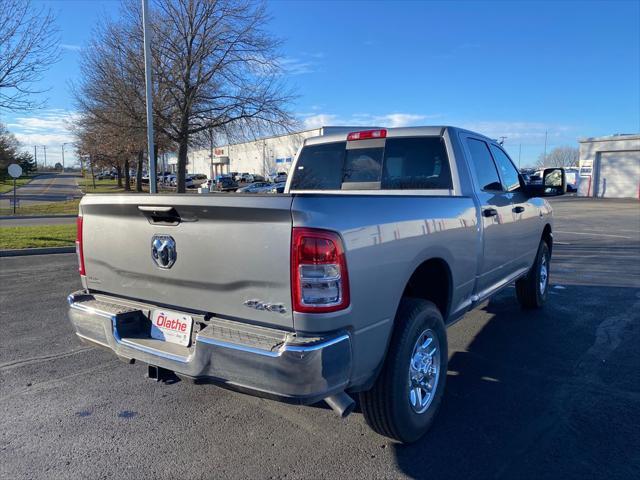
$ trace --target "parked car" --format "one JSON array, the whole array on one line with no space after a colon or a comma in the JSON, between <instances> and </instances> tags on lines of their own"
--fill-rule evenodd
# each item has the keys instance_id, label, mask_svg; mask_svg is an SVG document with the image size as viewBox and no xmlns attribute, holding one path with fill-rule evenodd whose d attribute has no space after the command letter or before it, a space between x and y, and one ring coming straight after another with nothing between
<instances>
[{"instance_id":1,"label":"parked car","mask_svg":"<svg viewBox=\"0 0 640 480\"><path fill-rule=\"evenodd\" d=\"M238 187L238 183L230 177L223 177L218 180L218 181L216 185L217 190L222 191L235 191Z\"/></svg>"},{"instance_id":2,"label":"parked car","mask_svg":"<svg viewBox=\"0 0 640 480\"><path fill-rule=\"evenodd\" d=\"M243 173L236 175L234 178L236 182L241 183L250 183L254 181L254 178L252 174L248 173Z\"/></svg>"},{"instance_id":3,"label":"parked car","mask_svg":"<svg viewBox=\"0 0 640 480\"><path fill-rule=\"evenodd\" d=\"M267 191L274 185L269 182L254 182L250 184L239 188L235 192L242 193L262 193Z\"/></svg>"},{"instance_id":4,"label":"parked car","mask_svg":"<svg viewBox=\"0 0 640 480\"><path fill-rule=\"evenodd\" d=\"M287 178L287 173L285 172L277 172L277 173L271 176L271 181L274 183L279 183L286 182Z\"/></svg>"},{"instance_id":5,"label":"parked car","mask_svg":"<svg viewBox=\"0 0 640 480\"><path fill-rule=\"evenodd\" d=\"M281 182L273 184L272 184L270 189L268 190L272 193L283 193L285 188L286 182Z\"/></svg>"},{"instance_id":6,"label":"parked car","mask_svg":"<svg viewBox=\"0 0 640 480\"><path fill-rule=\"evenodd\" d=\"M185 179L185 188L197 188L199 187L208 180L207 175L201 174L192 174L187 176Z\"/></svg>"},{"instance_id":7,"label":"parked car","mask_svg":"<svg viewBox=\"0 0 640 480\"><path fill-rule=\"evenodd\" d=\"M447 376L448 349L446 327L460 320L463 315L515 281L515 295L523 308L541 308L547 300L553 239L552 207L542 196L562 195L567 189L563 169L544 169L540 186L524 185L510 157L495 140L466 130L446 126L367 130L305 139L283 196L225 195L196 196L134 195L84 196L79 207L77 247L82 289L68 296L70 319L80 340L110 349L121 359L148 363L148 376L160 380L174 374L202 383L210 382L268 398L310 405L322 399L341 417L354 409L353 395L358 395L364 419L378 433L403 442L414 442L430 429L442 400ZM522 315L515 308L511 317Z\"/></svg>"}]
</instances>

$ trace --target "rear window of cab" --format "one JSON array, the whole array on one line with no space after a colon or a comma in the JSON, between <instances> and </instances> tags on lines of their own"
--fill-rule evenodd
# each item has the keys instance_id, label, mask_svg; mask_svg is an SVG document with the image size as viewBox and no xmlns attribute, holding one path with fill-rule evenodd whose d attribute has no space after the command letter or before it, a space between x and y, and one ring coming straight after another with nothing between
<instances>
[{"instance_id":1,"label":"rear window of cab","mask_svg":"<svg viewBox=\"0 0 640 480\"><path fill-rule=\"evenodd\" d=\"M449 163L443 137L431 137L387 138L383 147L372 148L368 147L358 148L351 144L347 150L347 142L339 142L306 146L301 151L291 183L290 190L412 190L451 189L452 185Z\"/></svg>"}]
</instances>

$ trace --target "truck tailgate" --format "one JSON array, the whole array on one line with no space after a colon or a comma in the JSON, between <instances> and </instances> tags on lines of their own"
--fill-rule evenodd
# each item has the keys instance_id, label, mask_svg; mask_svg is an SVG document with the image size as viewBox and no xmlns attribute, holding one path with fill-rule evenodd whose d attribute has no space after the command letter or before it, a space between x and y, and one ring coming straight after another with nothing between
<instances>
[{"instance_id":1,"label":"truck tailgate","mask_svg":"<svg viewBox=\"0 0 640 480\"><path fill-rule=\"evenodd\" d=\"M287 328L294 328L291 310L290 275L291 207L292 197L287 195L244 195L220 194L198 195L131 195L88 195L80 202L83 221L83 246L87 284L90 290L112 294L162 305L168 308L190 310ZM170 236L175 242L176 259L171 268L160 268L152 256L152 242L155 235ZM249 301L280 305L284 308L267 310Z\"/></svg>"}]
</instances>

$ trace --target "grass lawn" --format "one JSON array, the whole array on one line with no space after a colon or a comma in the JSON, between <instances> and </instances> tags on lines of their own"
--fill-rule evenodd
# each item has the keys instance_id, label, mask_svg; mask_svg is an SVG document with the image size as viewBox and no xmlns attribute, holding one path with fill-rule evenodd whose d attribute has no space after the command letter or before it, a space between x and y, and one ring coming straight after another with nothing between
<instances>
[{"instance_id":1,"label":"grass lawn","mask_svg":"<svg viewBox=\"0 0 640 480\"><path fill-rule=\"evenodd\" d=\"M4 193L9 192L13 190L13 178L9 177L0 177L0 193ZM24 185L30 182L33 178L33 176L24 176L16 179L16 186L19 187Z\"/></svg>"},{"instance_id":2,"label":"grass lawn","mask_svg":"<svg viewBox=\"0 0 640 480\"><path fill-rule=\"evenodd\" d=\"M54 215L77 214L80 199L73 199L75 200L60 202L53 202L38 204L19 206L16 210L16 216L43 215ZM0 210L0 216L13 215L13 208L2 207Z\"/></svg>"},{"instance_id":3,"label":"grass lawn","mask_svg":"<svg viewBox=\"0 0 640 480\"><path fill-rule=\"evenodd\" d=\"M142 186L143 192L137 192L136 189L135 180L131 184L131 190L128 192L125 191L124 187L118 187L116 179L95 180L96 188L93 187L93 182L89 176L79 180L80 189L85 193L89 194L94 193L149 193L149 184L143 184ZM175 193L175 189L167 188L159 184L159 193Z\"/></svg>"},{"instance_id":4,"label":"grass lawn","mask_svg":"<svg viewBox=\"0 0 640 480\"><path fill-rule=\"evenodd\" d=\"M0 227L0 249L13 249L42 247L73 246L75 241L76 233L76 224L70 225L20 226L12 227Z\"/></svg>"},{"instance_id":5,"label":"grass lawn","mask_svg":"<svg viewBox=\"0 0 640 480\"><path fill-rule=\"evenodd\" d=\"M79 181L80 189L85 193L120 193L125 191L124 188L118 187L116 179L95 180L95 189L93 186L93 181L89 178L85 177L85 178Z\"/></svg>"}]
</instances>

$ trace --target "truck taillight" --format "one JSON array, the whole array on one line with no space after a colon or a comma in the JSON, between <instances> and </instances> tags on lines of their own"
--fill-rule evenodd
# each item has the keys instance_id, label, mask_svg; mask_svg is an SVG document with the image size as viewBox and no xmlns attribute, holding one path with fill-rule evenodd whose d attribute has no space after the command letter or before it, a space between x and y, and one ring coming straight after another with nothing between
<instances>
[{"instance_id":1,"label":"truck taillight","mask_svg":"<svg viewBox=\"0 0 640 480\"><path fill-rule=\"evenodd\" d=\"M386 138L387 133L387 129L379 129L375 130L369 130L356 132L352 132L347 135L347 141L352 141L370 139L381 139Z\"/></svg>"},{"instance_id":2,"label":"truck taillight","mask_svg":"<svg viewBox=\"0 0 640 480\"><path fill-rule=\"evenodd\" d=\"M308 313L323 313L341 310L348 307L350 302L348 277L346 261L342 240L337 233L324 230L305 228L293 228L291 260L291 274L293 305L294 311Z\"/></svg>"},{"instance_id":3,"label":"truck taillight","mask_svg":"<svg viewBox=\"0 0 640 480\"><path fill-rule=\"evenodd\" d=\"M78 259L79 272L81 276L86 276L85 267L83 249L83 217L78 215L77 220L77 226L76 247L76 251Z\"/></svg>"}]
</instances>

